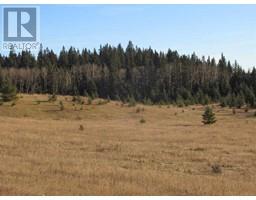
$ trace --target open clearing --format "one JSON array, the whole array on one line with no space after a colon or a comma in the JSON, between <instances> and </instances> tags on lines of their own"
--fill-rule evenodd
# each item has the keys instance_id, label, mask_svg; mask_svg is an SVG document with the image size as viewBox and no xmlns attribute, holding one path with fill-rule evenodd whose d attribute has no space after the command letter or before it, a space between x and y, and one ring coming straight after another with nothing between
<instances>
[{"instance_id":1,"label":"open clearing","mask_svg":"<svg viewBox=\"0 0 256 200\"><path fill-rule=\"evenodd\" d=\"M183 108L162 106L150 106L138 105L134 107L122 106L120 102L111 102L100 106L95 99L91 105L73 105L72 97L59 96L56 102L47 102L48 95L23 95L13 107L10 102L0 106L0 195L7 195L256 195L256 117L252 117L255 109L245 113L243 109L236 110L236 114L232 115L232 109L215 106L214 111L218 120L216 124L206 126L201 123L201 118L204 108L200 106L192 106ZM218 165L222 173L214 173L211 166ZM59 99L64 103L64 110L60 112ZM144 111L136 112L137 107L144 108ZM145 123L141 123L140 119L145 119Z\"/></svg>"}]
</instances>

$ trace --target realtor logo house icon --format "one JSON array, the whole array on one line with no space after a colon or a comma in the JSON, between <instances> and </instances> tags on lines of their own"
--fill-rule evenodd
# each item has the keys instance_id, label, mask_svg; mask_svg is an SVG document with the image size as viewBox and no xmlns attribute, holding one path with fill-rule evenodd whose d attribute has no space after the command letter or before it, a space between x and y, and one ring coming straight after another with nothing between
<instances>
[{"instance_id":1,"label":"realtor logo house icon","mask_svg":"<svg viewBox=\"0 0 256 200\"><path fill-rule=\"evenodd\" d=\"M4 26L3 29L4 41L10 41L14 42L15 41L19 42L26 41L36 41L37 39L37 10L36 8L28 7L16 7L18 8L13 7L3 8L3 17L4 23L3 21Z\"/></svg>"}]
</instances>

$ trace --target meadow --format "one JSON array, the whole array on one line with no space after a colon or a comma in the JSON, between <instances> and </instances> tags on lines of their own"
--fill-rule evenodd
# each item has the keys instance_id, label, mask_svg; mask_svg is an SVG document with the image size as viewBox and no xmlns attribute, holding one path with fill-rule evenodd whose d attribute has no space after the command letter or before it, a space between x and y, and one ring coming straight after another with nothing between
<instances>
[{"instance_id":1,"label":"meadow","mask_svg":"<svg viewBox=\"0 0 256 200\"><path fill-rule=\"evenodd\" d=\"M58 96L56 101L48 102L48 95L31 95L19 94L19 99L15 104L10 102L0 106L0 195L256 195L256 118L254 114L255 110L251 109L246 112L242 109L236 109L235 115L231 108L222 108L217 105L211 105L218 121L211 125L203 125L202 120L204 106L200 105L181 107L162 105L143 105L129 106L120 102L97 99L88 104L88 99L82 97L84 104L73 102L71 96Z\"/></svg>"}]
</instances>

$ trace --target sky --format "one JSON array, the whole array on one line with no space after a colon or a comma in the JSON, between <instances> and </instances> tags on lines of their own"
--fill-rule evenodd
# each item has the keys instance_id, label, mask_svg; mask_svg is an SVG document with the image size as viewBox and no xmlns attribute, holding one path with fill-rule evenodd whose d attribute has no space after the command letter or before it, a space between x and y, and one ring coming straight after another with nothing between
<instances>
[{"instance_id":1,"label":"sky","mask_svg":"<svg viewBox=\"0 0 256 200\"><path fill-rule=\"evenodd\" d=\"M218 59L222 53L233 63L236 59L243 68L248 69L256 65L256 5L198 5L195 4L191 5L40 5L40 39L44 47L48 47L54 51L59 52L63 45L67 48L73 46L80 49L85 48L93 49L94 48L99 49L100 45L108 44L115 45L121 43L123 47L127 46L129 40L139 47L146 48L150 47L157 50L166 52L169 48L173 50L177 50L180 54L191 54L194 52L199 56L210 56Z\"/></svg>"}]
</instances>

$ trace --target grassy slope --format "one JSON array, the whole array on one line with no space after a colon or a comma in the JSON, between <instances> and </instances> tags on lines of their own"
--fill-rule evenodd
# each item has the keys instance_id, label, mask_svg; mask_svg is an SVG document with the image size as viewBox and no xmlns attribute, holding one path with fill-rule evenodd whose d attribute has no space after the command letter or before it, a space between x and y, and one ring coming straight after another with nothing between
<instances>
[{"instance_id":1,"label":"grassy slope","mask_svg":"<svg viewBox=\"0 0 256 200\"><path fill-rule=\"evenodd\" d=\"M136 113L136 107L121 106L119 102L113 102L103 105L97 105L98 100L93 101L93 105L83 105L80 111L80 105L72 106L71 97L58 97L58 101L54 103L45 102L37 103L37 101L47 101L47 96L39 95L24 95L13 107L8 104L0 106L0 194L73 195L176 195L213 195L256 194L256 118L252 117L253 111L246 113L242 110L237 110L237 114L233 115L231 109L214 108L218 121L215 125L207 126L202 125L201 118L203 107L197 106L182 108L162 106L136 106L145 108L144 112ZM211 166L218 163L222 170L222 174L213 174ZM63 101L65 109L61 112L59 108L59 100ZM146 123L139 123L142 118L146 119ZM80 125L84 126L84 130L79 129Z\"/></svg>"}]
</instances>

